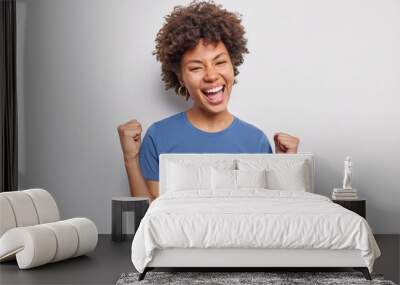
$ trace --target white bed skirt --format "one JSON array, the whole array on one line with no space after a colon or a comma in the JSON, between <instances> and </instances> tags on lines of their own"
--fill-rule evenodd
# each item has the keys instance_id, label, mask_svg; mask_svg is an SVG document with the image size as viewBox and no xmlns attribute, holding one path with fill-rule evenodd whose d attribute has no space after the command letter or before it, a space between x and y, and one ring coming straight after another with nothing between
<instances>
[{"instance_id":1,"label":"white bed skirt","mask_svg":"<svg viewBox=\"0 0 400 285\"><path fill-rule=\"evenodd\" d=\"M225 248L221 249L213 248L206 249L198 248L170 248L166 249L155 249L153 258L145 267L366 267L366 263L361 256L360 250L341 250L319 249L257 249L251 248L247 249L233 248Z\"/></svg>"}]
</instances>

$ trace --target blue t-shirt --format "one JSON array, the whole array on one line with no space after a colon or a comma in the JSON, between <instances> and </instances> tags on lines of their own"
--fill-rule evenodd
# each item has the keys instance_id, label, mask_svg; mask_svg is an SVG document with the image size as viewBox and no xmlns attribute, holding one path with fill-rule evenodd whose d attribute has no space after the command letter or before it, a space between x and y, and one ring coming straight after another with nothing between
<instances>
[{"instance_id":1,"label":"blue t-shirt","mask_svg":"<svg viewBox=\"0 0 400 285\"><path fill-rule=\"evenodd\" d=\"M221 131L217 132L206 132L197 128L188 120L186 110L151 124L143 137L139 154L139 158L142 175L147 180L159 180L159 155L162 153L272 153L272 149L267 137L261 130L254 126L241 120L235 116L233 121L228 127Z\"/></svg>"}]
</instances>

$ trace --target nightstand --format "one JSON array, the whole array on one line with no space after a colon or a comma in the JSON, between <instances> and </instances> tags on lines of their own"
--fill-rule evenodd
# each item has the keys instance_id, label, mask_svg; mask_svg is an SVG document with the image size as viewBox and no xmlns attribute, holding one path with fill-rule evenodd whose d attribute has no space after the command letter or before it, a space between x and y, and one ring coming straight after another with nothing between
<instances>
[{"instance_id":1,"label":"nightstand","mask_svg":"<svg viewBox=\"0 0 400 285\"><path fill-rule=\"evenodd\" d=\"M126 234L122 232L123 225L122 224L122 217L124 212L134 212L135 218L135 231L136 231L150 204L150 199L146 197L112 197L112 241L122 241L126 239Z\"/></svg>"},{"instance_id":2,"label":"nightstand","mask_svg":"<svg viewBox=\"0 0 400 285\"><path fill-rule=\"evenodd\" d=\"M345 208L350 210L356 213L366 219L366 201L365 199L347 200L336 200L332 199L333 202L338 204L344 207Z\"/></svg>"}]
</instances>

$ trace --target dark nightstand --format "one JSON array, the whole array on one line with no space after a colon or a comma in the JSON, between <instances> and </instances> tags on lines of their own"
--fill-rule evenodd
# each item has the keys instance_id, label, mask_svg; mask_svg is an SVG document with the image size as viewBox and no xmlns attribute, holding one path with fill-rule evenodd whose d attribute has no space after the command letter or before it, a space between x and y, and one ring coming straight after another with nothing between
<instances>
[{"instance_id":1,"label":"dark nightstand","mask_svg":"<svg viewBox=\"0 0 400 285\"><path fill-rule=\"evenodd\" d=\"M122 232L123 225L122 224L122 217L124 212L134 212L135 216L135 232L138 228L140 223L146 212L148 208L150 203L150 199L146 197L112 197L112 241L122 241L126 239L127 235Z\"/></svg>"},{"instance_id":2,"label":"dark nightstand","mask_svg":"<svg viewBox=\"0 0 400 285\"><path fill-rule=\"evenodd\" d=\"M366 219L366 201L365 199L347 200L336 200L332 199L333 202L338 204L344 207L345 208L350 210L356 213Z\"/></svg>"}]
</instances>

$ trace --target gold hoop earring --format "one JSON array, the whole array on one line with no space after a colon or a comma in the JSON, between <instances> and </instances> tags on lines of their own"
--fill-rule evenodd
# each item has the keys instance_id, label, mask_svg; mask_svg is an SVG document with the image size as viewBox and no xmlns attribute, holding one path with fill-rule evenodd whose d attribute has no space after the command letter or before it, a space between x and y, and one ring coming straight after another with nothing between
<instances>
[{"instance_id":1,"label":"gold hoop earring","mask_svg":"<svg viewBox=\"0 0 400 285\"><path fill-rule=\"evenodd\" d=\"M180 86L178 89L178 93L177 91L178 94L176 95L182 96L184 95L181 95L181 90L183 86Z\"/></svg>"},{"instance_id":2,"label":"gold hoop earring","mask_svg":"<svg viewBox=\"0 0 400 285\"><path fill-rule=\"evenodd\" d=\"M181 85L178 89L178 95L182 96L186 96L186 99L187 101L190 96L190 94L189 94L187 89L185 88L185 94L181 94L181 89L185 87L183 86Z\"/></svg>"}]
</instances>

